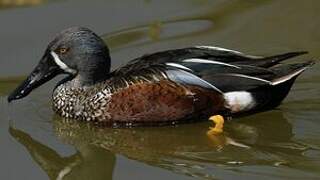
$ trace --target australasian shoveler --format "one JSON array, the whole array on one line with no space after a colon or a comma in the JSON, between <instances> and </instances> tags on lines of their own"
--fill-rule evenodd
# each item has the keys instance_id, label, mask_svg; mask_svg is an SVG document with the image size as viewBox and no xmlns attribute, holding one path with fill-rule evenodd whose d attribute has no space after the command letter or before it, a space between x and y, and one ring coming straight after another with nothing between
<instances>
[{"instance_id":1,"label":"australasian shoveler","mask_svg":"<svg viewBox=\"0 0 320 180\"><path fill-rule=\"evenodd\" d=\"M64 73L69 75L58 84L53 91L53 110L63 117L88 121L101 122L113 125L162 124L177 122L190 119L199 119L208 118L216 123L215 127L211 129L210 133L221 133L223 128L224 118L244 114L248 114L271 109L279 105L288 93L297 76L313 64L313 61L291 64L279 64L284 60L307 53L305 52L293 52L267 57L250 56L237 51L215 47L201 46L170 50L150 54L134 59L124 66L111 72L110 69L111 61L108 48L102 39L88 28L76 27L61 31L48 46L42 59L25 81L8 97L8 102L27 96L31 91L59 74Z\"/></svg>"}]
</instances>

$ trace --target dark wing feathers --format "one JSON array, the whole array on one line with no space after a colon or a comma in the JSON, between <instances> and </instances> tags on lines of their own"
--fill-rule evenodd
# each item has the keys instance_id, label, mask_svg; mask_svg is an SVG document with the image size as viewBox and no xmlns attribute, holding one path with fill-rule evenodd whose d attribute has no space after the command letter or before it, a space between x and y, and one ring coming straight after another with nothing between
<instances>
[{"instance_id":1,"label":"dark wing feathers","mask_svg":"<svg viewBox=\"0 0 320 180\"><path fill-rule=\"evenodd\" d=\"M239 61L235 63L239 65L241 65L239 64L248 65L262 67L266 68L271 67L278 64L283 61L288 59L308 53L307 51L300 51L298 52L291 52L283 54L267 57L260 58L256 59L256 61L249 60L247 61Z\"/></svg>"},{"instance_id":2,"label":"dark wing feathers","mask_svg":"<svg viewBox=\"0 0 320 180\"><path fill-rule=\"evenodd\" d=\"M266 79L272 78L275 74L273 71L265 68L258 67L246 65L238 65L236 66L237 68L229 66L220 65L216 64L199 64L201 63L189 65L191 64L187 64L183 63L181 64L189 69L192 69L194 73L200 76L207 75L217 74L228 73L234 73L243 74L251 76L256 76L262 78L268 78Z\"/></svg>"},{"instance_id":3,"label":"dark wing feathers","mask_svg":"<svg viewBox=\"0 0 320 180\"><path fill-rule=\"evenodd\" d=\"M305 70L315 64L315 61L308 61L308 62L292 64L289 64L271 68L277 75L277 77L272 80L272 84L275 85L285 82L291 79L295 78L299 75Z\"/></svg>"},{"instance_id":4,"label":"dark wing feathers","mask_svg":"<svg viewBox=\"0 0 320 180\"><path fill-rule=\"evenodd\" d=\"M271 67L270 70L276 73L278 77L282 77L283 76L288 75L288 72L294 72L300 69L313 65L316 62L312 61L308 61L306 62L300 63L288 64L279 66Z\"/></svg>"},{"instance_id":5,"label":"dark wing feathers","mask_svg":"<svg viewBox=\"0 0 320 180\"><path fill-rule=\"evenodd\" d=\"M201 77L205 80L224 92L237 91L245 91L259 87L272 84L270 83L272 82L261 79L254 78L250 78L250 76L245 76L241 74L231 74L233 73L227 74L215 74L210 76L208 75Z\"/></svg>"},{"instance_id":6,"label":"dark wing feathers","mask_svg":"<svg viewBox=\"0 0 320 180\"><path fill-rule=\"evenodd\" d=\"M151 54L147 54L138 58L134 59L124 66L115 71L122 74L126 74L127 72L138 71L147 67L155 65L159 65L171 62L177 63L181 62L186 59L194 58L198 58L212 60L217 60L217 61L230 63L231 62L249 60L251 56L246 56L241 53L236 51L226 50L217 50L206 48L188 47L190 48L185 48L179 49L169 50L158 52Z\"/></svg>"},{"instance_id":7,"label":"dark wing feathers","mask_svg":"<svg viewBox=\"0 0 320 180\"><path fill-rule=\"evenodd\" d=\"M159 52L141 57L130 61L127 65L120 68L114 72L116 76L125 77L135 77L139 76L149 78L167 78L175 82L182 84L193 85L222 92L246 90L266 85L272 85L273 81L280 78L291 74L300 70L312 64L310 63L304 63L292 65L283 65L272 67L287 59L307 53L305 52L294 52L268 57L262 57L245 55L239 52L215 47L193 47L181 49L170 50Z\"/></svg>"},{"instance_id":8,"label":"dark wing feathers","mask_svg":"<svg viewBox=\"0 0 320 180\"><path fill-rule=\"evenodd\" d=\"M205 80L189 72L179 69L169 69L165 71L168 78L169 79L180 84L196 86L201 87L206 89L210 89L216 91L220 93L222 93L222 91L218 88Z\"/></svg>"}]
</instances>

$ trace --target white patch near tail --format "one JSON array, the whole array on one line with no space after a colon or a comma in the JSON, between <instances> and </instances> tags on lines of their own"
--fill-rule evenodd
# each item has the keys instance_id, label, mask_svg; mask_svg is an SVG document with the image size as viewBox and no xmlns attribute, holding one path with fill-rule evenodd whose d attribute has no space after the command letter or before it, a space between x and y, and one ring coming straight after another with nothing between
<instances>
[{"instance_id":1,"label":"white patch near tail","mask_svg":"<svg viewBox=\"0 0 320 180\"><path fill-rule=\"evenodd\" d=\"M235 65L230 64L217 61L204 59L193 58L191 59L186 59L182 61L185 62L198 63L211 64L215 64L227 66L236 68L240 69L241 68Z\"/></svg>"},{"instance_id":2,"label":"white patch near tail","mask_svg":"<svg viewBox=\"0 0 320 180\"><path fill-rule=\"evenodd\" d=\"M234 92L230 92L224 93L224 97L229 107L233 113L249 110L254 107L256 103L251 93L244 91L232 91Z\"/></svg>"}]
</instances>

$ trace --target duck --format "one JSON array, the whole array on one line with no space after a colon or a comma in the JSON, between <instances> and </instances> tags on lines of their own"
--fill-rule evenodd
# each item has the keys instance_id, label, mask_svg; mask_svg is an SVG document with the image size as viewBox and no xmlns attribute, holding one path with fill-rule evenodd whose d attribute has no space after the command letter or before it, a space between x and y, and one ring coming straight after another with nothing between
<instances>
[{"instance_id":1,"label":"duck","mask_svg":"<svg viewBox=\"0 0 320 180\"><path fill-rule=\"evenodd\" d=\"M303 62L286 64L282 61L308 53L304 51L298 51L269 56L258 56L248 55L238 51L212 46L198 46L166 50L140 56L130 61L117 69L111 70L111 59L108 47L101 37L88 28L82 27L73 27L59 32L48 45L40 61L29 75L8 97L8 102L26 97L31 91L61 74L67 74L55 87L52 94L53 112L64 118L104 124L114 126L162 125L196 121L207 119L215 124L209 129L208 134L222 134L225 121L234 117L253 114L273 109L278 106L287 95L296 79L300 74L313 65L315 61L310 60Z\"/></svg>"}]
</instances>

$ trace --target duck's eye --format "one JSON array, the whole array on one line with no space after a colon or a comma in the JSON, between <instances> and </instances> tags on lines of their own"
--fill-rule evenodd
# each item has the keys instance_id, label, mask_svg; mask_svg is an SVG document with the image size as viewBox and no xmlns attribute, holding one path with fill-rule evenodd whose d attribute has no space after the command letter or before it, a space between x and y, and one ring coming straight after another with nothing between
<instances>
[{"instance_id":1,"label":"duck's eye","mask_svg":"<svg viewBox=\"0 0 320 180\"><path fill-rule=\"evenodd\" d=\"M68 50L68 48L59 48L58 50L59 54L65 54Z\"/></svg>"}]
</instances>

